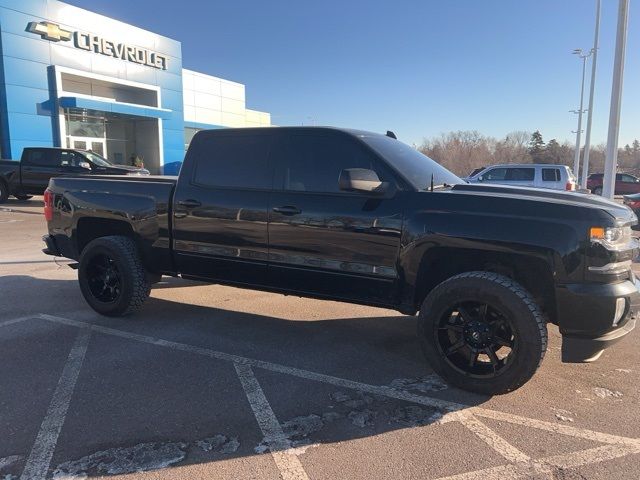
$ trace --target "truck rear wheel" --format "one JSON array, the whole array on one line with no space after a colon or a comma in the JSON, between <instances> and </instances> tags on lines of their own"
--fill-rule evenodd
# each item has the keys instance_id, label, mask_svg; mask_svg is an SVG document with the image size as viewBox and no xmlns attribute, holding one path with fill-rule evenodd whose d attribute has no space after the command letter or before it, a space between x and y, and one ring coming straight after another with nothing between
<instances>
[{"instance_id":1,"label":"truck rear wheel","mask_svg":"<svg viewBox=\"0 0 640 480\"><path fill-rule=\"evenodd\" d=\"M533 375L543 359L547 346L547 330L544 316L533 298L520 284L505 276L490 272L475 271L457 275L443 282L432 290L425 300L420 311L418 327L419 339L425 355L434 370L451 384L465 390L488 395L502 394L515 390L526 383Z\"/></svg>"},{"instance_id":2,"label":"truck rear wheel","mask_svg":"<svg viewBox=\"0 0 640 480\"><path fill-rule=\"evenodd\" d=\"M135 242L131 239L123 236L108 236L98 238L90 242L84 249L81 256L78 271L78 276L81 290L85 299L96 312L108 316L124 316L132 313L139 309L150 294L150 285L148 281L146 272L141 262Z\"/></svg>"}]
</instances>

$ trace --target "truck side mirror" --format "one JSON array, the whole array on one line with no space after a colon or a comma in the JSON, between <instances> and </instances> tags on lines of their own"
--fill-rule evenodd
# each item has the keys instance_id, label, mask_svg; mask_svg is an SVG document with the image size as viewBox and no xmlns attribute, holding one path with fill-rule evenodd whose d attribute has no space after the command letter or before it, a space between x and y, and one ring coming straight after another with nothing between
<instances>
[{"instance_id":1,"label":"truck side mirror","mask_svg":"<svg viewBox=\"0 0 640 480\"><path fill-rule=\"evenodd\" d=\"M85 161L82 161L78 163L78 166L85 169L91 170L91 165L89 162Z\"/></svg>"},{"instance_id":2,"label":"truck side mirror","mask_svg":"<svg viewBox=\"0 0 640 480\"><path fill-rule=\"evenodd\" d=\"M386 193L389 187L389 182L382 182L375 171L367 169L358 168L342 169L339 178L339 189L345 191L354 191L381 194Z\"/></svg>"}]
</instances>

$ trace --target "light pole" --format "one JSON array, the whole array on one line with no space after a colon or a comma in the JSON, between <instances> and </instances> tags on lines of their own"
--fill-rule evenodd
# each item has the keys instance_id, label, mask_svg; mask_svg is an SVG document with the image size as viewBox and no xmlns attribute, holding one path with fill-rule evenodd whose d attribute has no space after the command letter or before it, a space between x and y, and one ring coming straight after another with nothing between
<instances>
[{"instance_id":1,"label":"light pole","mask_svg":"<svg viewBox=\"0 0 640 480\"><path fill-rule=\"evenodd\" d=\"M574 173L577 179L579 179L580 153L582 126L582 115L585 110L583 109L585 76L586 72L586 60L592 53L592 51L586 54L583 53L582 49L575 49L572 53L578 56L582 61L582 74L581 85L580 102L579 111L572 110L572 112L578 114L578 125L576 133L576 144L574 162Z\"/></svg>"},{"instance_id":2,"label":"light pole","mask_svg":"<svg viewBox=\"0 0 640 480\"><path fill-rule=\"evenodd\" d=\"M596 14L593 52L589 99L587 124L586 131L583 163L581 181L580 183L582 188L586 188L589 171L591 132L593 116L593 108L597 61L597 56L599 45L600 11L601 13L601 0L596 0Z\"/></svg>"},{"instance_id":3,"label":"light pole","mask_svg":"<svg viewBox=\"0 0 640 480\"><path fill-rule=\"evenodd\" d=\"M627 31L629 0L619 0L619 6L617 32L611 100L609 124L607 143L603 184L603 196L612 199L615 191L615 181L617 164L618 144L624 67Z\"/></svg>"}]
</instances>

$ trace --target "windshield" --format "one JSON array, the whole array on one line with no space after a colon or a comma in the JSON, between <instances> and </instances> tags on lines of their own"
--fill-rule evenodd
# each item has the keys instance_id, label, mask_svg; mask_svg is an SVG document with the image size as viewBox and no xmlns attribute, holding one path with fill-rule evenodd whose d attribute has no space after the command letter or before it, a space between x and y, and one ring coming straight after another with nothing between
<instances>
[{"instance_id":1,"label":"windshield","mask_svg":"<svg viewBox=\"0 0 640 480\"><path fill-rule=\"evenodd\" d=\"M97 154L90 151L85 151L83 152L82 152L92 163L98 166L104 167L108 167L113 165L106 159Z\"/></svg>"},{"instance_id":2,"label":"windshield","mask_svg":"<svg viewBox=\"0 0 640 480\"><path fill-rule=\"evenodd\" d=\"M464 181L454 174L417 150L399 141L389 137L388 136L365 136L361 137L364 142L372 148L393 166L400 173L418 190L424 190L429 188L433 179L433 186L462 184Z\"/></svg>"}]
</instances>

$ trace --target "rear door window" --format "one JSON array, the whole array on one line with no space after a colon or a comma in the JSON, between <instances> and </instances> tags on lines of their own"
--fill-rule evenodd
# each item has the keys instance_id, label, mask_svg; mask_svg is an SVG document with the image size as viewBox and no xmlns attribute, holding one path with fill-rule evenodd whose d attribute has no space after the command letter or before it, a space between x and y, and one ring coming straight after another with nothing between
<instances>
[{"instance_id":1,"label":"rear door window","mask_svg":"<svg viewBox=\"0 0 640 480\"><path fill-rule=\"evenodd\" d=\"M535 174L535 168L508 168L507 173L505 179L512 181L533 181Z\"/></svg>"},{"instance_id":2,"label":"rear door window","mask_svg":"<svg viewBox=\"0 0 640 480\"><path fill-rule=\"evenodd\" d=\"M560 169L554 168L542 168L542 179L543 181L552 182L559 182L561 179L561 174Z\"/></svg>"},{"instance_id":3,"label":"rear door window","mask_svg":"<svg viewBox=\"0 0 640 480\"><path fill-rule=\"evenodd\" d=\"M35 166L46 167L60 167L60 151L56 150L44 149L34 149L32 150L28 150L25 159L27 164Z\"/></svg>"},{"instance_id":4,"label":"rear door window","mask_svg":"<svg viewBox=\"0 0 640 480\"><path fill-rule=\"evenodd\" d=\"M206 132L199 132L192 140L189 153L195 162L195 170L192 182L201 186L210 187L260 189L271 189L273 177L272 169L268 163L268 156L272 141L272 135L240 134L210 134Z\"/></svg>"}]
</instances>

